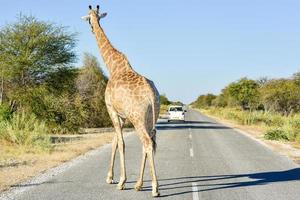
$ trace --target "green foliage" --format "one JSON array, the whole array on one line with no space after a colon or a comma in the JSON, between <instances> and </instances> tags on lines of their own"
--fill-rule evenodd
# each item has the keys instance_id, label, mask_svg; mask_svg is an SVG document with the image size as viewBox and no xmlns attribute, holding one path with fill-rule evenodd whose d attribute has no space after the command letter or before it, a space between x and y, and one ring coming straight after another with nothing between
<instances>
[{"instance_id":1,"label":"green foliage","mask_svg":"<svg viewBox=\"0 0 300 200\"><path fill-rule=\"evenodd\" d=\"M5 26L0 32L0 50L1 54L0 59L1 67L5 73L6 85L14 89L22 87L22 88L34 85L39 84L51 73L57 69L65 66L73 62L75 58L74 48L75 44L74 34L70 34L66 32L64 27L57 26L50 23L40 21L33 17L21 15L17 22Z\"/></svg>"},{"instance_id":2,"label":"green foliage","mask_svg":"<svg viewBox=\"0 0 300 200\"><path fill-rule=\"evenodd\" d=\"M81 127L99 127L111 125L110 119L105 106L104 96L107 79L100 67L95 57L86 54L84 60L84 68L73 68L71 64L75 61L76 57L74 49L76 43L75 34L68 32L65 27L60 26L50 23L37 20L35 17L21 15L15 23L9 24L0 30L0 78L1 82L0 91L0 120L3 126L8 127L10 125L15 127L14 120L25 122L22 117L17 117L25 112L34 121L33 116L43 121L44 125L52 133L74 133ZM26 134L30 136L29 132L36 130L25 126L20 126L11 130L17 130L23 128L27 130ZM9 141L21 144L21 140L26 139L19 136L20 140L13 139ZM11 131L10 135L14 135Z\"/></svg>"},{"instance_id":3,"label":"green foliage","mask_svg":"<svg viewBox=\"0 0 300 200\"><path fill-rule=\"evenodd\" d=\"M259 96L259 92L258 90L259 86L257 82L253 80L245 78L243 78L238 81L232 83L227 86L228 93L237 103L243 109L249 109L247 108L253 109L257 108Z\"/></svg>"},{"instance_id":4,"label":"green foliage","mask_svg":"<svg viewBox=\"0 0 300 200\"><path fill-rule=\"evenodd\" d=\"M171 101L172 106L173 105L182 106L185 105L180 101Z\"/></svg>"},{"instance_id":5,"label":"green foliage","mask_svg":"<svg viewBox=\"0 0 300 200\"><path fill-rule=\"evenodd\" d=\"M208 94L204 95L200 95L194 103L193 101L193 106L199 108L206 108L212 106L213 102L216 98L216 96L212 94Z\"/></svg>"},{"instance_id":6,"label":"green foliage","mask_svg":"<svg viewBox=\"0 0 300 200\"><path fill-rule=\"evenodd\" d=\"M3 104L1 105L0 106L0 122L6 120L10 119L12 115L11 109L9 105L7 104Z\"/></svg>"},{"instance_id":7,"label":"green foliage","mask_svg":"<svg viewBox=\"0 0 300 200\"><path fill-rule=\"evenodd\" d=\"M160 104L163 105L170 105L171 104L171 100L170 102L169 100L165 94L161 94L163 95L160 95Z\"/></svg>"},{"instance_id":8,"label":"green foliage","mask_svg":"<svg viewBox=\"0 0 300 200\"><path fill-rule=\"evenodd\" d=\"M279 112L283 114L288 115L291 113L300 111L300 85L297 84L296 81L288 79L274 79L269 81L261 87L260 92L261 90L261 97L262 105L263 103L265 109L270 111Z\"/></svg>"},{"instance_id":9,"label":"green foliage","mask_svg":"<svg viewBox=\"0 0 300 200\"><path fill-rule=\"evenodd\" d=\"M223 93L219 94L221 95L216 96L216 98L212 100L211 105L212 106L221 107L225 107L229 104L228 103L227 99Z\"/></svg>"},{"instance_id":10,"label":"green foliage","mask_svg":"<svg viewBox=\"0 0 300 200\"><path fill-rule=\"evenodd\" d=\"M76 77L76 70L69 65L75 61L76 56L74 51L75 43L75 35L68 33L64 27L59 26L46 22L40 21L31 16L25 16L21 15L16 22L8 25L0 30L0 67L2 83L1 98L1 102L14 102L15 107L13 111L18 112L26 111L44 119L47 124L52 120L51 117L57 117L52 114L57 111L52 109L52 105L59 102L61 96L69 96L65 93L73 94L76 90L74 80ZM61 105L59 109L57 105L57 110L61 110L65 106Z\"/></svg>"},{"instance_id":11,"label":"green foliage","mask_svg":"<svg viewBox=\"0 0 300 200\"><path fill-rule=\"evenodd\" d=\"M82 119L82 115L79 109L77 109L73 95L66 93L57 96L42 89L30 97L37 100L34 102L39 102L39 103L31 105L32 110L30 111L40 118L44 120L47 124L49 128L51 128L52 133L58 133L62 134L69 133L73 133L77 132L81 124ZM40 91L42 95L38 95Z\"/></svg>"},{"instance_id":12,"label":"green foliage","mask_svg":"<svg viewBox=\"0 0 300 200\"><path fill-rule=\"evenodd\" d=\"M266 129L264 137L271 140L285 140L300 143L300 72L293 75L290 79L275 79L269 80L266 78L261 78L257 81L245 78L243 78L235 82L231 83L222 90L221 94L217 96L210 95L201 95L192 105L195 107L205 109L204 112L226 119L232 120L243 125L258 125Z\"/></svg>"},{"instance_id":13,"label":"green foliage","mask_svg":"<svg viewBox=\"0 0 300 200\"><path fill-rule=\"evenodd\" d=\"M257 110L280 113L282 115L291 115L300 112L300 72L294 74L292 78L288 79L274 79L270 80L264 77L256 81L247 78L243 78L226 86L218 96L211 95L211 99L209 95L200 95L197 100L193 103L194 107L203 108L214 106L215 107L230 107L232 108L239 107L244 110L249 110L253 111Z\"/></svg>"},{"instance_id":14,"label":"green foliage","mask_svg":"<svg viewBox=\"0 0 300 200\"><path fill-rule=\"evenodd\" d=\"M111 121L108 113L106 108L105 99L104 95L108 79L104 74L96 58L96 57L86 53L84 55L84 65L80 71L77 79L76 84L78 92L77 98L78 98L77 106L84 114L82 125L84 127L98 127L111 126Z\"/></svg>"},{"instance_id":15,"label":"green foliage","mask_svg":"<svg viewBox=\"0 0 300 200\"><path fill-rule=\"evenodd\" d=\"M204 112L221 117L222 118L235 121L236 122L243 125L259 125L266 128L265 138L268 139L276 140L299 141L300 135L300 113L292 116L283 116L278 113L271 112L257 111L244 111L239 109L227 108L208 108L210 109L204 110Z\"/></svg>"},{"instance_id":16,"label":"green foliage","mask_svg":"<svg viewBox=\"0 0 300 200\"><path fill-rule=\"evenodd\" d=\"M0 139L1 139L16 145L42 149L43 150L49 150L51 147L50 138L47 133L48 133L48 129L44 122L37 119L37 117L32 114L27 114L24 112L19 113L15 113L10 120L2 121L0 124Z\"/></svg>"},{"instance_id":17,"label":"green foliage","mask_svg":"<svg viewBox=\"0 0 300 200\"><path fill-rule=\"evenodd\" d=\"M61 95L59 94L65 93L74 94L77 90L75 82L79 72L79 68L67 67L61 67L63 68L58 68L48 75L45 80L45 86L48 91L56 95Z\"/></svg>"},{"instance_id":18,"label":"green foliage","mask_svg":"<svg viewBox=\"0 0 300 200\"><path fill-rule=\"evenodd\" d=\"M272 140L283 140L288 141L288 138L285 131L283 129L277 128L276 129L272 129L268 130L264 136L265 139Z\"/></svg>"}]
</instances>

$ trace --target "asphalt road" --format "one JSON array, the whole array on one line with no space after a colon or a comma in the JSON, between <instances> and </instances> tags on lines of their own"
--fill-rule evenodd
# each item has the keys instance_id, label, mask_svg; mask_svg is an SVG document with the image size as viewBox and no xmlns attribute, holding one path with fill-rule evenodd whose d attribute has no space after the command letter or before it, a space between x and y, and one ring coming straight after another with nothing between
<instances>
[{"instance_id":1,"label":"asphalt road","mask_svg":"<svg viewBox=\"0 0 300 200\"><path fill-rule=\"evenodd\" d=\"M284 156L278 155L266 147L242 134L220 124L202 115L195 111L189 110L187 114L187 123L168 123L162 120L157 124L158 132L157 140L158 146L156 157L157 171L162 199L225 200L246 199L261 200L300 200L300 167ZM132 134L125 139L126 147L126 161L128 180L126 184L126 190L122 191L117 190L115 184L109 185L105 183L111 153L109 146L103 148L95 154L46 181L36 184L16 186L18 187L30 187L12 198L23 200L54 200L121 199L151 199L151 185L148 165L146 165L145 181L143 191L136 192L133 188L139 172L141 157L141 145L136 135ZM116 161L115 181L119 176L119 157Z\"/></svg>"}]
</instances>

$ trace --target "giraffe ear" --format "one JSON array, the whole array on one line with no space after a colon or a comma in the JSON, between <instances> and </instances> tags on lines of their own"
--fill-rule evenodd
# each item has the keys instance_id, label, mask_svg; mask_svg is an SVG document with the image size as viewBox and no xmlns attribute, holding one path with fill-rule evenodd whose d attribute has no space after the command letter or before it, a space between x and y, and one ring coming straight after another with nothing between
<instances>
[{"instance_id":1,"label":"giraffe ear","mask_svg":"<svg viewBox=\"0 0 300 200\"><path fill-rule=\"evenodd\" d=\"M86 21L89 21L90 17L88 14L87 16L84 16L80 18L84 20Z\"/></svg>"},{"instance_id":2,"label":"giraffe ear","mask_svg":"<svg viewBox=\"0 0 300 200\"><path fill-rule=\"evenodd\" d=\"M102 13L99 17L99 19L103 18L107 16L107 13Z\"/></svg>"}]
</instances>

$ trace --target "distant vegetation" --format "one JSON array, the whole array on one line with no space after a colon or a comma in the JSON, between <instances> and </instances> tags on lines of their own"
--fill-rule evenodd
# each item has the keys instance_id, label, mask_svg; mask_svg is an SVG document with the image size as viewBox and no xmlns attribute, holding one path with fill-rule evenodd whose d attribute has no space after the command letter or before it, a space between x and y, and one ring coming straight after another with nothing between
<instances>
[{"instance_id":1,"label":"distant vegetation","mask_svg":"<svg viewBox=\"0 0 300 200\"><path fill-rule=\"evenodd\" d=\"M31 16L20 16L15 23L9 24L4 27L0 30L0 125L0 141L12 144L20 145L46 147L49 142L49 133L75 133L82 127L97 127L110 126L111 122L107 112L104 100L104 93L107 82L107 78L102 71L96 58L89 54L84 54L84 62L82 67L77 68L73 65L77 58L74 49L76 42L76 34L70 32L64 27L50 23L41 21Z\"/></svg>"},{"instance_id":2,"label":"distant vegetation","mask_svg":"<svg viewBox=\"0 0 300 200\"><path fill-rule=\"evenodd\" d=\"M283 140L300 142L300 71L289 78L275 79L269 79L263 78L259 80L254 80L246 78L243 78L226 86L219 95L208 94L199 96L196 101L192 103L193 107L202 109L206 112L227 119L233 120L241 124L248 125L259 125L265 127L265 138L275 140Z\"/></svg>"},{"instance_id":3,"label":"distant vegetation","mask_svg":"<svg viewBox=\"0 0 300 200\"><path fill-rule=\"evenodd\" d=\"M180 106L184 105L182 102L178 101L171 101L167 98L166 94L162 94L161 96L160 94L160 104L163 105L182 105Z\"/></svg>"},{"instance_id":4,"label":"distant vegetation","mask_svg":"<svg viewBox=\"0 0 300 200\"><path fill-rule=\"evenodd\" d=\"M160 114L165 114L167 111L169 106L172 105L178 105L183 106L184 104L182 102L178 101L171 101L167 98L166 94L162 94L161 96L160 94L160 105L161 103L160 110Z\"/></svg>"}]
</instances>

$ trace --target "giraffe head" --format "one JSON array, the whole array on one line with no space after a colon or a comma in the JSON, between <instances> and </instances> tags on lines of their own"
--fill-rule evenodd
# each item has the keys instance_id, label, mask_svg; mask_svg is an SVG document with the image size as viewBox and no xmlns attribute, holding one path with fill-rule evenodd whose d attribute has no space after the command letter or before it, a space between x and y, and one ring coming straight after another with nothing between
<instances>
[{"instance_id":1,"label":"giraffe head","mask_svg":"<svg viewBox=\"0 0 300 200\"><path fill-rule=\"evenodd\" d=\"M93 27L92 25L94 22L95 19L99 24L100 19L105 17L108 14L106 13L100 13L100 8L98 4L96 8L97 9L92 9L92 7L93 6L89 5L89 12L87 16L83 16L82 19L86 21L90 24L92 32L93 32Z\"/></svg>"}]
</instances>

